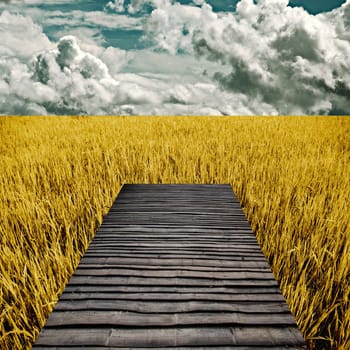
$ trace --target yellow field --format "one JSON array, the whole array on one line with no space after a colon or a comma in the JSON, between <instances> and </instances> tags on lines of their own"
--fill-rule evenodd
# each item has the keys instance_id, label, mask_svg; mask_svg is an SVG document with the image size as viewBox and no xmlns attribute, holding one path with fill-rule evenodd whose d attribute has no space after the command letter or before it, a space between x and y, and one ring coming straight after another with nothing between
<instances>
[{"instance_id":1,"label":"yellow field","mask_svg":"<svg viewBox=\"0 0 350 350\"><path fill-rule=\"evenodd\" d=\"M230 183L241 203L300 328L311 346L320 349L350 349L350 229L349 225L350 173L350 118L232 117L153 117L104 117L100 118L84 117L10 118L2 117L0 124L0 349L29 348L53 307L98 226L124 183Z\"/></svg>"}]
</instances>

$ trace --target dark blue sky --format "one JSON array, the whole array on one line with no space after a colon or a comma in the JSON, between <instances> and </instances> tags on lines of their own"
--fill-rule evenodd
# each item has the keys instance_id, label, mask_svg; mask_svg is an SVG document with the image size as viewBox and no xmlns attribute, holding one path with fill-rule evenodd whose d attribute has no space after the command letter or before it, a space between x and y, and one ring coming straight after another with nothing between
<instances>
[{"instance_id":1,"label":"dark blue sky","mask_svg":"<svg viewBox=\"0 0 350 350\"><path fill-rule=\"evenodd\" d=\"M290 5L295 6L300 6L304 7L307 11L313 14L329 11L340 6L342 4L346 2L345 0L290 0Z\"/></svg>"},{"instance_id":2,"label":"dark blue sky","mask_svg":"<svg viewBox=\"0 0 350 350\"><path fill-rule=\"evenodd\" d=\"M309 13L313 14L317 14L322 12L326 12L338 7L342 4L346 2L346 0L289 0L290 6L300 6L305 8ZM213 6L214 10L221 11L225 11L234 9L239 0L209 0L208 2ZM184 0L183 3L187 2L189 1Z\"/></svg>"}]
</instances>

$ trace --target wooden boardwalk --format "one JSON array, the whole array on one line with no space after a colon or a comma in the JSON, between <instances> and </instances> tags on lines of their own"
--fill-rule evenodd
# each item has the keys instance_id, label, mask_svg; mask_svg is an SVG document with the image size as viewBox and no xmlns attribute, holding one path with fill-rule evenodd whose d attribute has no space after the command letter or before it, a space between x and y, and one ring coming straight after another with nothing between
<instances>
[{"instance_id":1,"label":"wooden boardwalk","mask_svg":"<svg viewBox=\"0 0 350 350\"><path fill-rule=\"evenodd\" d=\"M125 185L86 252L35 344L34 349L150 349L253 349L307 349L300 333L238 202L229 185Z\"/></svg>"}]
</instances>

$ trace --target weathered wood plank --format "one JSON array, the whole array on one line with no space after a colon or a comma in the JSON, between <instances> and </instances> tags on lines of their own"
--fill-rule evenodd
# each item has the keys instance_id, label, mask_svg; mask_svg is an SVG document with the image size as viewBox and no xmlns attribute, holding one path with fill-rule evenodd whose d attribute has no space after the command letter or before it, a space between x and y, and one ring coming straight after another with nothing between
<instances>
[{"instance_id":1,"label":"weathered wood plank","mask_svg":"<svg viewBox=\"0 0 350 350\"><path fill-rule=\"evenodd\" d=\"M248 272L271 272L269 268L265 266L255 267L245 268L247 267L236 267L232 268L228 267L213 267L191 266L180 266L146 265L129 265L107 264L102 265L98 264L93 264L86 262L81 262L79 266L79 270L90 269L90 268L95 269L106 269L110 268L127 269L132 269L139 270L137 269L148 270L170 270L193 271L198 271L221 272L239 272L243 271Z\"/></svg>"},{"instance_id":2,"label":"weathered wood plank","mask_svg":"<svg viewBox=\"0 0 350 350\"><path fill-rule=\"evenodd\" d=\"M159 240L180 241L184 240L189 241L208 242L206 241L223 242L240 245L239 244L250 246L256 246L256 240L254 236L246 235L237 235L234 238L232 234L223 235L216 237L212 234L188 233L187 234L183 233L171 234L166 235L162 233L148 233L138 232L140 233L120 232L117 231L113 233L105 233L99 237L94 239L93 244L103 242L107 243L112 242L118 242L121 240L131 240L135 239L146 240Z\"/></svg>"},{"instance_id":3,"label":"weathered wood plank","mask_svg":"<svg viewBox=\"0 0 350 350\"><path fill-rule=\"evenodd\" d=\"M253 279L243 280L239 279L233 280L224 279L219 280L199 278L183 278L173 277L169 278L165 277L164 278L130 277L120 277L114 276L106 278L107 277L89 276L78 276L74 275L69 282L72 285L146 285L167 286L171 285L180 286L229 286L233 287L242 286L250 287L259 286L277 286L277 282L272 278L269 280L251 280Z\"/></svg>"},{"instance_id":4,"label":"weathered wood plank","mask_svg":"<svg viewBox=\"0 0 350 350\"><path fill-rule=\"evenodd\" d=\"M111 246L94 246L89 249L86 253L113 252L127 253L131 251L141 253L152 253L156 252L173 254L177 254L181 253L185 254L198 254L232 256L240 256L259 257L264 258L264 255L260 252L256 250L244 250L224 249L220 250L219 248L214 247L206 249L206 248L201 246L190 248L192 247L183 247L185 248L171 246L167 247L165 246L145 247L142 250L142 243L140 243L140 246L134 245L136 246L131 245L128 247L122 244L120 247L116 246L115 247Z\"/></svg>"},{"instance_id":5,"label":"weathered wood plank","mask_svg":"<svg viewBox=\"0 0 350 350\"><path fill-rule=\"evenodd\" d=\"M262 346L241 346L237 345L229 346L217 346L187 346L186 347L178 346L175 347L176 350L211 350L209 349L216 350L306 350L305 346L268 346L270 347ZM65 346L64 347L50 346L50 350L74 350L81 349L81 346ZM122 347L108 346L107 349L110 350L135 350L135 347L130 348ZM106 346L100 347L102 346L90 346L85 349L94 350L106 350ZM46 350L48 346L36 346L35 349L40 350ZM137 347L137 350L149 350L149 347L146 348L142 347ZM152 347L152 349L159 349L164 350L164 347Z\"/></svg>"},{"instance_id":6,"label":"weathered wood plank","mask_svg":"<svg viewBox=\"0 0 350 350\"><path fill-rule=\"evenodd\" d=\"M123 286L107 285L74 285L68 284L65 289L65 291L62 295L66 292L73 293L97 292L102 293L102 292L129 293L155 293L159 292L165 295L173 295L189 293L210 293L218 295L223 294L231 294L246 295L253 294L257 295L270 293L276 295L276 300L278 300L281 295L280 291L277 285L264 287L255 286L243 287L235 286L237 287L225 287L221 286L217 287L210 286L210 287L197 286L193 287L179 286L142 286L138 285L134 286L129 286L121 285Z\"/></svg>"},{"instance_id":7,"label":"weathered wood plank","mask_svg":"<svg viewBox=\"0 0 350 350\"><path fill-rule=\"evenodd\" d=\"M180 350L273 350L306 350L305 346L276 346L272 347L258 346L241 346L207 346L203 347L201 346L197 346L191 347L193 346L179 347L177 346L173 349ZM94 346L85 347L83 346L64 346L60 347L50 346L50 350L75 350L79 349L98 350L106 350L106 347ZM108 346L108 350L135 350L135 347L129 348L131 347L112 347ZM40 350L45 350L48 348L45 346L36 346L35 349ZM150 347L145 348L143 347L138 347L137 350L149 350ZM157 347L152 347L152 349L164 349Z\"/></svg>"},{"instance_id":8,"label":"weathered wood plank","mask_svg":"<svg viewBox=\"0 0 350 350\"><path fill-rule=\"evenodd\" d=\"M107 235L111 232L123 234L128 232L131 233L146 233L146 232L155 234L160 233L166 234L168 232L169 234L182 233L187 233L200 234L201 232L204 234L219 234L232 235L233 237L243 235L254 239L254 235L252 235L251 227L247 223L243 226L247 227L243 229L240 228L234 223L229 227L225 229L217 227L211 228L203 227L199 228L193 227L183 226L167 227L169 226L152 225L147 226L139 225L134 225L133 227L129 225L121 225L117 222L113 222L108 224L104 220L99 229L103 229L99 236L95 236L94 240L97 237L101 238Z\"/></svg>"},{"instance_id":9,"label":"weathered wood plank","mask_svg":"<svg viewBox=\"0 0 350 350\"><path fill-rule=\"evenodd\" d=\"M227 256L231 257L232 256L239 257L244 256L251 257L260 258L264 259L264 255L257 251L252 251L248 250L244 251L237 251L228 249L220 251L219 249L215 249L195 248L182 248L184 249L173 247L153 247L155 248L147 247L144 249L140 249L140 247L135 246L135 249L126 247L96 247L94 246L85 253L88 254L97 254L101 252L105 254L108 253L112 253L116 252L121 254L125 254L133 252L140 254L164 254L175 255L180 253L184 255L186 254L201 255Z\"/></svg>"},{"instance_id":10,"label":"weathered wood plank","mask_svg":"<svg viewBox=\"0 0 350 350\"><path fill-rule=\"evenodd\" d=\"M135 251L134 253L119 253L112 250L103 250L96 252L92 251L92 252L87 251L85 256L90 257L123 257L138 258L175 259L184 259L188 258L202 260L218 260L227 261L229 264L232 260L236 260L257 261L265 261L264 256L256 255L251 256L243 253L238 253L230 255L226 254L224 255L207 252L204 254L186 254L186 252L181 252L181 254L152 253L142 252Z\"/></svg>"},{"instance_id":11,"label":"weathered wood plank","mask_svg":"<svg viewBox=\"0 0 350 350\"><path fill-rule=\"evenodd\" d=\"M248 301L252 302L263 301L275 302L278 301L283 302L285 301L282 295L274 293L246 294L237 294L199 293L178 293L142 292L134 293L112 292L108 293L103 291L99 291L95 288L94 292L71 292L65 291L60 298L60 300L98 300L96 299L105 300L126 300L149 301L199 301L197 300L206 301L216 301L237 302Z\"/></svg>"},{"instance_id":12,"label":"weathered wood plank","mask_svg":"<svg viewBox=\"0 0 350 350\"><path fill-rule=\"evenodd\" d=\"M152 265L159 266L157 265L168 266L190 266L213 267L221 268L219 267L233 268L244 267L248 268L253 267L268 267L266 260L262 259L247 260L241 257L235 259L233 258L227 261L223 260L216 260L204 258L205 259L185 258L176 257L171 259L158 256L154 258L136 256L128 257L115 256L115 257L97 255L93 256L85 255L80 262L94 263L103 265L104 264L111 265L109 264L126 265L130 264L141 265Z\"/></svg>"},{"instance_id":13,"label":"weathered wood plank","mask_svg":"<svg viewBox=\"0 0 350 350\"><path fill-rule=\"evenodd\" d=\"M227 272L217 272L197 271L175 270L152 270L111 268L106 267L96 269L90 268L80 269L76 271L75 276L103 276L107 277L118 276L142 277L146 276L147 278L152 277L163 277L167 278L180 277L185 277L202 278L218 280L227 279L240 280L244 279L265 280L272 280L271 271L247 272L249 271Z\"/></svg>"},{"instance_id":14,"label":"weathered wood plank","mask_svg":"<svg viewBox=\"0 0 350 350\"><path fill-rule=\"evenodd\" d=\"M288 313L284 313L276 314L272 313L264 314L249 314L234 312L227 313L223 312L219 314L213 313L198 312L184 313L152 314L143 314L126 311L96 311L85 310L81 311L56 311L48 321L45 327L89 326L87 327L106 326L131 326L135 327L172 326L217 325L247 325L254 326L264 324L264 325L295 326L295 319Z\"/></svg>"},{"instance_id":15,"label":"weathered wood plank","mask_svg":"<svg viewBox=\"0 0 350 350\"><path fill-rule=\"evenodd\" d=\"M156 302L150 301L114 300L75 300L71 301L67 300L62 300L55 306L55 311L89 310L132 311L130 312L149 313L179 313L200 311L203 312L223 312L228 311L233 312L256 313L290 313L286 303L281 301L269 302L258 301L252 302L225 302L185 301L172 301L172 303L160 301Z\"/></svg>"},{"instance_id":16,"label":"weathered wood plank","mask_svg":"<svg viewBox=\"0 0 350 350\"><path fill-rule=\"evenodd\" d=\"M204 223L198 224L193 223L175 222L168 222L155 224L152 220L149 222L144 222L143 225L144 228L148 228L151 230L159 230L169 228L175 228L182 224L185 229L193 229L198 231L202 229L202 228L213 229L219 228L223 231L231 231L233 236L237 231L247 230L247 234L251 234L251 231L249 231L249 227L244 225L233 227L228 223L226 226L213 223L212 225ZM130 221L123 224L123 229L128 228L136 230L140 230L140 225L135 222ZM105 228L110 228L114 230L118 230L120 228L114 223Z\"/></svg>"},{"instance_id":17,"label":"weathered wood plank","mask_svg":"<svg viewBox=\"0 0 350 350\"><path fill-rule=\"evenodd\" d=\"M228 242L225 244L214 243L208 242L191 242L185 241L173 242L169 240L168 242L161 242L157 241L157 243L151 240L136 240L122 240L115 242L105 242L101 243L95 242L89 248L89 250L98 249L106 249L110 248L115 249L135 249L139 250L156 249L177 249L194 251L197 250L203 251L232 252L237 253L241 252L246 253L257 254L262 255L261 250L257 247L240 244L236 244Z\"/></svg>"},{"instance_id":18,"label":"weathered wood plank","mask_svg":"<svg viewBox=\"0 0 350 350\"><path fill-rule=\"evenodd\" d=\"M264 261L265 259L263 255L258 253L242 252L224 252L216 251L194 250L189 250L185 249L181 250L170 250L170 251L165 248L145 249L146 250L132 249L111 249L105 248L103 249L92 249L86 252L85 256L119 256L121 257L126 256L130 256L141 257L146 256L150 257L154 256L158 258L173 258L178 257L183 258L190 257L202 259L206 259L227 260L243 258L245 260L257 260Z\"/></svg>"},{"instance_id":19,"label":"weathered wood plank","mask_svg":"<svg viewBox=\"0 0 350 350\"><path fill-rule=\"evenodd\" d=\"M62 328L53 329L49 328L43 330L43 337L39 337L37 344L47 346L60 344L70 346L75 345L77 346L82 345L82 339L84 339L83 345L95 346L136 347L157 347L198 346L229 345L258 346L303 345L304 342L298 330L290 327L279 328L271 327L198 327L137 329L117 328L100 328L96 329L92 328L87 329L83 328L66 329Z\"/></svg>"}]
</instances>

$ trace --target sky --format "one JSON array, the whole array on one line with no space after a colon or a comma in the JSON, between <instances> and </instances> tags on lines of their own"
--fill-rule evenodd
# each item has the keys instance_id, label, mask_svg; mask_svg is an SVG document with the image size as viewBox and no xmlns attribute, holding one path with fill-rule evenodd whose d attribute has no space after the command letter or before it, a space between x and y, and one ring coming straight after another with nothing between
<instances>
[{"instance_id":1,"label":"sky","mask_svg":"<svg viewBox=\"0 0 350 350\"><path fill-rule=\"evenodd\" d=\"M350 115L350 0L188 0L50 0L46 1L30 0L0 1L0 115L7 115L340 115Z\"/></svg>"}]
</instances>

